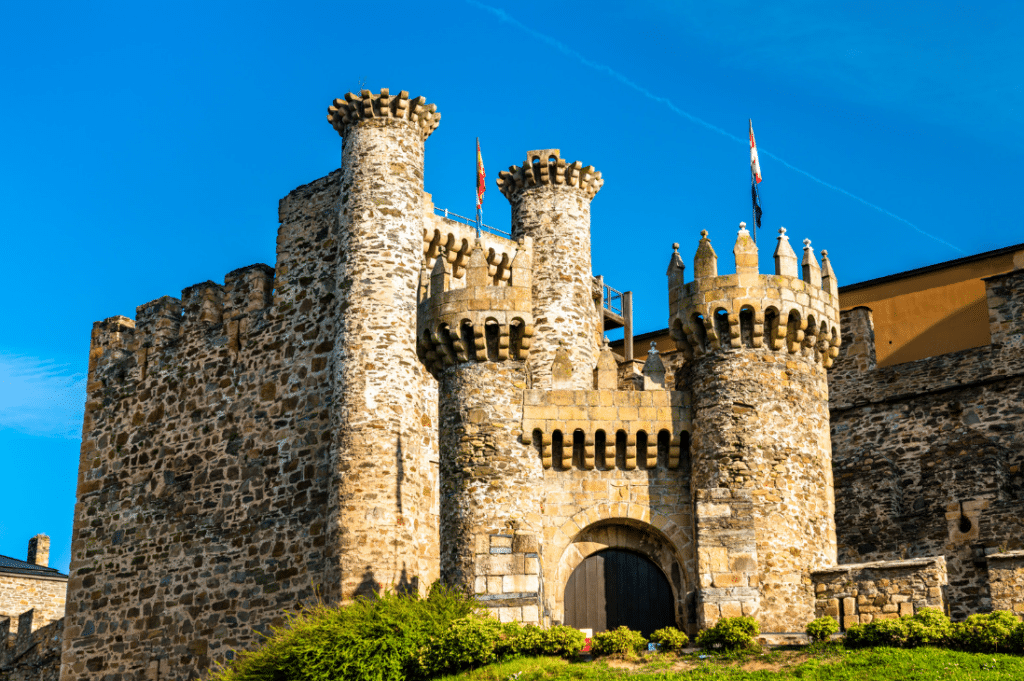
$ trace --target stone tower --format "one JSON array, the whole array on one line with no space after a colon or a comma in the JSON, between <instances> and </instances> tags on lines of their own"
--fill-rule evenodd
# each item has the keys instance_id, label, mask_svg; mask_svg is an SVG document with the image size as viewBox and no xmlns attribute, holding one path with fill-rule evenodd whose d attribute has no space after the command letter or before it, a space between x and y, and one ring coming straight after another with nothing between
<instances>
[{"instance_id":1,"label":"stone tower","mask_svg":"<svg viewBox=\"0 0 1024 681\"><path fill-rule=\"evenodd\" d=\"M339 580L327 580L345 599L390 585L414 590L419 558L424 553L421 516L428 505L423 497L427 463L421 451L425 441L422 425L437 407L426 400L416 352L416 321L424 223L424 142L437 127L441 115L421 97L410 100L405 90L394 97L384 88L378 95L364 89L359 96L349 93L329 108L328 120L343 138L338 219L338 260L334 275L340 310L333 356L334 400L332 407L336 486L330 503L336 505L328 531L328 541L338 553Z\"/></svg>"},{"instance_id":2,"label":"stone tower","mask_svg":"<svg viewBox=\"0 0 1024 681\"><path fill-rule=\"evenodd\" d=\"M708 627L721 616L756 615L765 631L798 631L814 617L810 571L836 565L836 544L826 370L838 353L840 338L836 279L823 250L824 271L806 240L800 277L796 257L782 228L775 252L776 276L758 274L756 246L742 222L735 247L736 274L718 276L717 257L704 231L695 258L694 282L682 283L683 265L676 252L669 266L670 331L686 357L682 378L692 397L692 479L698 567L698 621Z\"/></svg>"},{"instance_id":3,"label":"stone tower","mask_svg":"<svg viewBox=\"0 0 1024 681\"><path fill-rule=\"evenodd\" d=\"M587 390L593 388L593 371L596 365L602 322L600 307L596 306L591 261L590 202L603 184L601 173L579 162L568 163L561 158L559 149L529 151L525 163L498 174L498 186L512 205L512 238L532 237L534 248L533 304L536 331L528 364L534 388L570 388ZM560 348L564 350L572 370L571 376L552 376L553 363Z\"/></svg>"},{"instance_id":4,"label":"stone tower","mask_svg":"<svg viewBox=\"0 0 1024 681\"><path fill-rule=\"evenodd\" d=\"M441 578L473 594L477 575L487 568L477 564L490 556L490 536L509 533L507 545L499 548L512 550L511 529L524 530L540 515L538 484L542 469L531 448L518 439L522 418L522 395L527 383L526 364L533 336L531 239L521 239L504 277L489 267L482 239L498 242L498 238L480 235L470 249L468 261L461 267L449 262L445 252L437 255L419 315L421 357L439 383Z\"/></svg>"}]
</instances>

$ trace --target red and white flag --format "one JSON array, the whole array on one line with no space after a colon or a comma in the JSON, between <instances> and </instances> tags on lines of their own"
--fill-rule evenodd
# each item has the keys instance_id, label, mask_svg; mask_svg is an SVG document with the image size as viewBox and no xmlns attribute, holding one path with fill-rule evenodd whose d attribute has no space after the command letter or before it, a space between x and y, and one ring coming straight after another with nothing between
<instances>
[{"instance_id":1,"label":"red and white flag","mask_svg":"<svg viewBox=\"0 0 1024 681\"><path fill-rule=\"evenodd\" d=\"M752 177L756 183L760 183L762 180L754 134L752 127L752 123L751 119L748 119L749 126L750 154L750 162Z\"/></svg>"},{"instance_id":2,"label":"red and white flag","mask_svg":"<svg viewBox=\"0 0 1024 681\"><path fill-rule=\"evenodd\" d=\"M477 210L481 210L485 189L485 171L480 148L479 137L476 141L477 151L477 201L476 206Z\"/></svg>"}]
</instances>

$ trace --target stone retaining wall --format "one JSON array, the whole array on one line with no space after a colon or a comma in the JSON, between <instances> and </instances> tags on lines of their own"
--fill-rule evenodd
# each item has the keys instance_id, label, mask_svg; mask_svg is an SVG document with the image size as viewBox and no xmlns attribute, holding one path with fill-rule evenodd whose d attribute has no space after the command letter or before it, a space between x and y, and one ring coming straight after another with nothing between
<instances>
[{"instance_id":1,"label":"stone retaining wall","mask_svg":"<svg viewBox=\"0 0 1024 681\"><path fill-rule=\"evenodd\" d=\"M1024 615L1024 551L1020 550L987 555L989 587L993 610L1005 610L1014 612L1020 616Z\"/></svg>"},{"instance_id":2,"label":"stone retaining wall","mask_svg":"<svg viewBox=\"0 0 1024 681\"><path fill-rule=\"evenodd\" d=\"M911 615L923 608L932 608L945 611L944 588L947 582L945 557L940 556L910 560L885 561L846 565L811 572L815 595L815 617L830 616L836 619L844 630L853 624L865 624L874 620L889 619Z\"/></svg>"}]
</instances>

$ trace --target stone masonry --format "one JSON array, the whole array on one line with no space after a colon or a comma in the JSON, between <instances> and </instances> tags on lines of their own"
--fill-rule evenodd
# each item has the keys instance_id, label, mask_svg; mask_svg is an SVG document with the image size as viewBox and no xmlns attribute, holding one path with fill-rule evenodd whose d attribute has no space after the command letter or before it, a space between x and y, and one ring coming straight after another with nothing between
<instances>
[{"instance_id":1,"label":"stone masonry","mask_svg":"<svg viewBox=\"0 0 1024 681\"><path fill-rule=\"evenodd\" d=\"M41 628L64 617L67 586L67 577L56 570L48 567L50 539L46 534L38 534L28 541L27 561L5 560L0 561L0 623L6 620L9 634L15 636L21 633L19 621L22 615L31 611L32 615L29 620L34 628ZM0 650L6 641L6 636L0 636Z\"/></svg>"},{"instance_id":2,"label":"stone masonry","mask_svg":"<svg viewBox=\"0 0 1024 681\"><path fill-rule=\"evenodd\" d=\"M423 97L365 91L334 100L327 119L342 138L342 168L289 193L280 203L276 266L255 264L137 307L134 319L113 316L93 326L60 679L190 679L256 643L290 611L315 602L342 603L387 589L422 594L438 578L473 595L498 618L548 625L566 621L566 584L588 558L612 548L644 557L670 584L674 621L692 634L724 617L749 613L771 634L799 631L818 613L862 617L935 601L949 565L948 595L955 614L1020 599L1015 531L992 532L996 522L1019 528L1020 444L1021 274L989 281L994 345L948 360L880 373L873 365L870 311L839 313L836 276L824 250L819 259L806 240L800 260L780 229L772 275L758 273L758 250L742 222L733 250L737 272L721 275L708 233L701 233L690 283L676 243L668 265L669 323L676 352L650 350L645 362L620 362L603 339L602 289L590 266L591 204L605 181L593 167L564 160L557 149L527 151L525 162L499 174L498 187L513 206L508 238L438 215L423 186L424 146L441 117ZM947 424L937 440L930 425L902 432L899 419ZM904 552L898 564L863 563Z\"/></svg>"}]
</instances>

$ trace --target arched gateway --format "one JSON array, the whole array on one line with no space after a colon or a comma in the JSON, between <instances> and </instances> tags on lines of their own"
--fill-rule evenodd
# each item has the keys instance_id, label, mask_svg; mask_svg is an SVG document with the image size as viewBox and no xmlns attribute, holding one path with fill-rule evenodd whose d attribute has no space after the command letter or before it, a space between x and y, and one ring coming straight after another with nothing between
<instances>
[{"instance_id":1,"label":"arched gateway","mask_svg":"<svg viewBox=\"0 0 1024 681\"><path fill-rule=\"evenodd\" d=\"M588 628L596 632L614 629L622 625L640 631L646 637L659 628L676 625L673 593L669 582L658 566L646 557L634 552L618 549L608 549L591 555L582 561L569 576L564 592L565 624L580 629Z\"/></svg>"}]
</instances>

